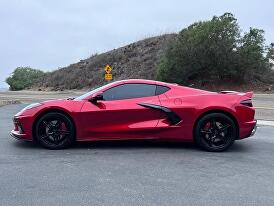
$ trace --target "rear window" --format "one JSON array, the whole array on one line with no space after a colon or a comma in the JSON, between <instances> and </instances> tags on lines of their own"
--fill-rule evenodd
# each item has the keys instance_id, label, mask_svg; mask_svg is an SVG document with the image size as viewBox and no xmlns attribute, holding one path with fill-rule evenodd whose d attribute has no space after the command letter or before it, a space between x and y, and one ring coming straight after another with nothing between
<instances>
[{"instance_id":1,"label":"rear window","mask_svg":"<svg viewBox=\"0 0 274 206\"><path fill-rule=\"evenodd\" d=\"M165 86L157 85L156 91L156 95L160 95L168 91L169 89L170 91L170 88Z\"/></svg>"}]
</instances>

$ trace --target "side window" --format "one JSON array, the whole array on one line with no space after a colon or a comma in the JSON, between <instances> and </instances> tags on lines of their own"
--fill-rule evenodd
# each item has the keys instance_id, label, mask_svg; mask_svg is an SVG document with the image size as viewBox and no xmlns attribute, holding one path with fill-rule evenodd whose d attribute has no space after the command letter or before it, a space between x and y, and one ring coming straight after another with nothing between
<instances>
[{"instance_id":1,"label":"side window","mask_svg":"<svg viewBox=\"0 0 274 206\"><path fill-rule=\"evenodd\" d=\"M118 100L125 99L138 98L142 97L155 96L156 90L156 85L144 84L124 84L112 88L103 92L103 96L104 100Z\"/></svg>"},{"instance_id":2,"label":"side window","mask_svg":"<svg viewBox=\"0 0 274 206\"><path fill-rule=\"evenodd\" d=\"M156 95L160 95L168 91L169 89L170 91L170 88L165 86L157 85L156 91Z\"/></svg>"}]
</instances>

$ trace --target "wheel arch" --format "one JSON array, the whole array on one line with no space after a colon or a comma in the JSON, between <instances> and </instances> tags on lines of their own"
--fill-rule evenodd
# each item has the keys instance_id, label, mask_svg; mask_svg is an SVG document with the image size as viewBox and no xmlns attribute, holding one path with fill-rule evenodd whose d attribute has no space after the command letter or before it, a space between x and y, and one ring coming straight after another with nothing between
<instances>
[{"instance_id":1,"label":"wheel arch","mask_svg":"<svg viewBox=\"0 0 274 206\"><path fill-rule=\"evenodd\" d=\"M235 116L231 113L227 111L220 109L211 109L213 110L209 110L201 113L195 121L193 128L192 135L193 133L193 140L195 140L194 136L195 132L195 129L200 119L206 115L213 113L221 113L226 115L232 119L236 126L237 132L237 139L239 136L239 131L240 133L239 129L240 130L238 121Z\"/></svg>"},{"instance_id":2,"label":"wheel arch","mask_svg":"<svg viewBox=\"0 0 274 206\"><path fill-rule=\"evenodd\" d=\"M75 139L77 136L77 128L74 120L70 114L68 114L70 113L61 109L55 108L49 108L45 110L44 110L37 115L34 120L32 127L32 136L34 141L36 141L35 130L36 125L38 120L44 115L48 113L55 112L60 113L67 116L71 121L73 124L75 131Z\"/></svg>"}]
</instances>

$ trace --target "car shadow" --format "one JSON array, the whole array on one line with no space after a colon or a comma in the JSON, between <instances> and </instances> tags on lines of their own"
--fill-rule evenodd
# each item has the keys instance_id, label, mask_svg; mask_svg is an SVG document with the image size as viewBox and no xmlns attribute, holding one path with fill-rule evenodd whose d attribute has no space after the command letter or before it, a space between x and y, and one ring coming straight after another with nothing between
<instances>
[{"instance_id":1,"label":"car shadow","mask_svg":"<svg viewBox=\"0 0 274 206\"><path fill-rule=\"evenodd\" d=\"M82 142L78 142L73 146L69 148L65 149L67 150L78 149L89 149L91 148L96 149L107 149L134 148L184 148L195 149L196 147L193 143L187 142L163 142L147 140L120 140L118 141L102 141ZM35 148L43 148L37 144L32 142L22 141L14 141L13 144L15 147L28 149Z\"/></svg>"},{"instance_id":2,"label":"car shadow","mask_svg":"<svg viewBox=\"0 0 274 206\"><path fill-rule=\"evenodd\" d=\"M141 149L179 149L197 151L203 151L197 147L194 143L190 142L174 142L162 141L140 140L131 140L123 141L125 140L121 141L104 141L82 142L78 142L72 147L65 149L66 151L69 150L74 150L97 149L101 150L100 149L104 150L107 149L113 150L134 149L136 150ZM43 149L42 147L37 144L31 142L19 141L15 141L14 144L15 147L23 149ZM243 143L239 142L236 141L233 146L226 151L227 152L247 152L251 149L250 146Z\"/></svg>"},{"instance_id":3,"label":"car shadow","mask_svg":"<svg viewBox=\"0 0 274 206\"><path fill-rule=\"evenodd\" d=\"M74 148L88 148L107 149L118 149L127 148L136 149L141 148L139 149L152 148L177 148L192 149L196 149L196 147L193 143L187 142L170 142L145 140L132 140L122 141L118 140L120 141L106 141L86 142L78 142Z\"/></svg>"}]
</instances>

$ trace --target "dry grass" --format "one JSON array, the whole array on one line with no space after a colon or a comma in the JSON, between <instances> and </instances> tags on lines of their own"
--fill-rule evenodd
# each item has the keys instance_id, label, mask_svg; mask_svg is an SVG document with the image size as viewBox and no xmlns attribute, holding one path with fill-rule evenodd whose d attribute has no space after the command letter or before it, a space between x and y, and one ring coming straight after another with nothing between
<instances>
[{"instance_id":1,"label":"dry grass","mask_svg":"<svg viewBox=\"0 0 274 206\"><path fill-rule=\"evenodd\" d=\"M155 79L156 71L156 66L163 54L168 43L175 38L176 34L167 34L161 36L148 38L102 54L94 55L89 58L64 68L59 69L46 75L43 79L41 79L34 85L32 89L48 90L50 88L56 90L92 88L106 83L104 79L104 66L109 63L113 68L112 74L115 81L117 80L133 78L151 79Z\"/></svg>"}]
</instances>

